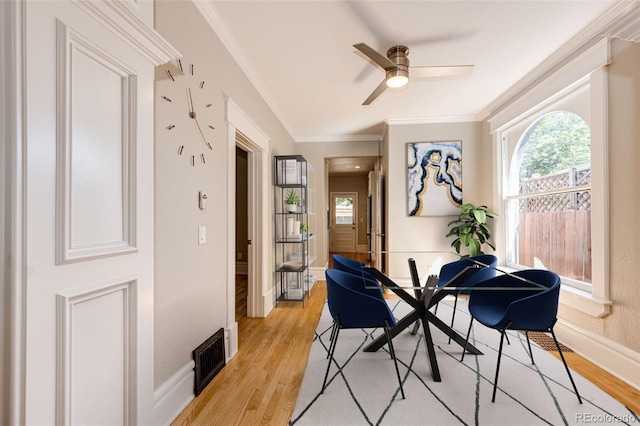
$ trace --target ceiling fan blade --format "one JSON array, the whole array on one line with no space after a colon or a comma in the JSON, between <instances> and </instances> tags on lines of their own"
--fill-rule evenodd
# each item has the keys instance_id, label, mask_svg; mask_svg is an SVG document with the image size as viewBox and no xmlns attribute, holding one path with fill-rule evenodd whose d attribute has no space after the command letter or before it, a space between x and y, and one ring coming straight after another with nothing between
<instances>
[{"instance_id":1,"label":"ceiling fan blade","mask_svg":"<svg viewBox=\"0 0 640 426\"><path fill-rule=\"evenodd\" d=\"M368 105L372 103L373 101L385 91L387 87L386 83L386 79L385 78L378 86L369 96L363 103L362 105Z\"/></svg>"},{"instance_id":2,"label":"ceiling fan blade","mask_svg":"<svg viewBox=\"0 0 640 426\"><path fill-rule=\"evenodd\" d=\"M353 46L385 70L397 68L397 65L386 57L376 51L367 45L363 43L358 43Z\"/></svg>"},{"instance_id":3,"label":"ceiling fan blade","mask_svg":"<svg viewBox=\"0 0 640 426\"><path fill-rule=\"evenodd\" d=\"M459 65L457 66L436 66L414 67L410 67L409 72L411 78L422 78L437 77L461 75L467 74L472 72L474 67L473 65Z\"/></svg>"}]
</instances>

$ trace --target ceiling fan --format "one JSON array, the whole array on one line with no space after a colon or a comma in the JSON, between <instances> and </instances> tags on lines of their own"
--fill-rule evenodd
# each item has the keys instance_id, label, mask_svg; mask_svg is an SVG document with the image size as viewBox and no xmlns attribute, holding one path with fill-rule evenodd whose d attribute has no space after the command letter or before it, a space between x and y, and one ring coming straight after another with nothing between
<instances>
[{"instance_id":1,"label":"ceiling fan","mask_svg":"<svg viewBox=\"0 0 640 426\"><path fill-rule=\"evenodd\" d=\"M473 69L473 65L437 66L410 67L408 55L409 51L408 47L401 45L394 46L388 49L386 57L376 51L364 43L358 43L353 46L385 70L386 74L385 78L361 105L369 105L389 87L394 88L402 87L408 83L409 79L409 72L411 69L412 78L419 78L438 77L460 75L470 73Z\"/></svg>"}]
</instances>

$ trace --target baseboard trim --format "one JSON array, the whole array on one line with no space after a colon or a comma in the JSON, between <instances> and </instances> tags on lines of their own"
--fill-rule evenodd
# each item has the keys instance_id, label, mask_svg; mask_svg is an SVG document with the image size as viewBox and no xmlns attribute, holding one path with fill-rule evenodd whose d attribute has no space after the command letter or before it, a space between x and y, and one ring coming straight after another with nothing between
<instances>
[{"instance_id":1,"label":"baseboard trim","mask_svg":"<svg viewBox=\"0 0 640 426\"><path fill-rule=\"evenodd\" d=\"M159 387L154 391L154 425L170 425L194 398L194 371L195 363L192 359Z\"/></svg>"},{"instance_id":2,"label":"baseboard trim","mask_svg":"<svg viewBox=\"0 0 640 426\"><path fill-rule=\"evenodd\" d=\"M554 328L554 330L559 340L578 354L636 389L640 390L640 353L634 351L617 343L563 319L559 319Z\"/></svg>"},{"instance_id":3,"label":"baseboard trim","mask_svg":"<svg viewBox=\"0 0 640 426\"><path fill-rule=\"evenodd\" d=\"M317 279L317 281L324 281L325 279L325 274L326 268L324 267L311 267L310 270L310 274L315 275Z\"/></svg>"},{"instance_id":4,"label":"baseboard trim","mask_svg":"<svg viewBox=\"0 0 640 426\"><path fill-rule=\"evenodd\" d=\"M248 275L248 262L236 262L235 265L236 270L236 274L241 275Z\"/></svg>"}]
</instances>

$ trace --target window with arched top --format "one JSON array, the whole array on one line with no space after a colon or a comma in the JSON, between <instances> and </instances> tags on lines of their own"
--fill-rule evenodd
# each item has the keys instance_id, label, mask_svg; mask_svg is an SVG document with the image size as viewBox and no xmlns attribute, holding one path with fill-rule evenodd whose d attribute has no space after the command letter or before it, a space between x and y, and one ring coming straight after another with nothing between
<instances>
[{"instance_id":1,"label":"window with arched top","mask_svg":"<svg viewBox=\"0 0 640 426\"><path fill-rule=\"evenodd\" d=\"M513 152L508 179L507 209L508 259L510 263L523 267L549 269L569 280L578 288L589 289L592 280L591 229L591 145L590 128L586 121L577 114L569 111L551 111L539 115L524 131Z\"/></svg>"},{"instance_id":2,"label":"window with arched top","mask_svg":"<svg viewBox=\"0 0 640 426\"><path fill-rule=\"evenodd\" d=\"M609 43L605 39L592 47L588 54L573 58L561 69L548 75L509 101L488 120L494 139L496 167L493 175L497 186L496 201L498 216L495 236L496 252L506 268L521 269L536 267L552 270L562 276L560 304L598 318L609 315L612 304L609 297L609 250L608 115L608 85Z\"/></svg>"}]
</instances>

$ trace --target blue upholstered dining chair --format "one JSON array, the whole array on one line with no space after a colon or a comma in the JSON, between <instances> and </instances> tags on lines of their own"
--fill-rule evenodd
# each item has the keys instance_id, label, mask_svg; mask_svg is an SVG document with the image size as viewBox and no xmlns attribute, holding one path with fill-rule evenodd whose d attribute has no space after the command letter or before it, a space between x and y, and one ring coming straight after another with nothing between
<instances>
[{"instance_id":1,"label":"blue upholstered dining chair","mask_svg":"<svg viewBox=\"0 0 640 426\"><path fill-rule=\"evenodd\" d=\"M362 285L366 292L373 292L377 293L379 292L382 297L382 290L381 286L374 276L369 272L362 268L367 264L344 256L335 254L332 256L333 264L333 269L336 269L345 272L367 279L367 281L362 281L363 285L365 282L369 283L366 286ZM370 284L374 281L375 286Z\"/></svg>"},{"instance_id":2,"label":"blue upholstered dining chair","mask_svg":"<svg viewBox=\"0 0 640 426\"><path fill-rule=\"evenodd\" d=\"M530 269L499 276L476 284L471 292L469 302L469 308L471 319L466 339L468 343L472 322L476 320L487 327L500 331L501 335L493 389L492 402L495 402L502 350L506 330L515 330L524 331L527 341L529 353L533 364L535 364L528 335L529 331L549 332L552 336L579 402L583 403L554 333L553 328L557 320L557 314L561 281L558 275L551 271L536 269Z\"/></svg>"},{"instance_id":3,"label":"blue upholstered dining chair","mask_svg":"<svg viewBox=\"0 0 640 426\"><path fill-rule=\"evenodd\" d=\"M325 390L328 376L332 362L335 362L334 357L339 335L340 329L384 328L387 337L390 353L395 365L396 372L402 396L405 397L391 336L389 330L396 325L396 320L381 292L367 292L362 289L377 286L377 282L336 269L330 269L325 272L327 288L327 298L330 312L334 321L331 342L329 350L329 360L322 387L321 394ZM363 285L363 280L370 281Z\"/></svg>"},{"instance_id":4,"label":"blue upholstered dining chair","mask_svg":"<svg viewBox=\"0 0 640 426\"><path fill-rule=\"evenodd\" d=\"M333 264L333 268L356 275L363 275L368 278L375 281L375 278L367 271L362 268L367 265L362 262L340 255L334 254L332 256Z\"/></svg>"},{"instance_id":5,"label":"blue upholstered dining chair","mask_svg":"<svg viewBox=\"0 0 640 426\"><path fill-rule=\"evenodd\" d=\"M456 313L458 297L460 295L469 295L471 290L467 288L472 286L479 282L496 276L497 257L490 254L482 254L448 263L442 266L440 270L438 285L443 286L468 267L477 267L482 268L463 282L461 282L458 286L468 287L461 290L452 290L451 294L455 296L453 311L450 326L453 328Z\"/></svg>"}]
</instances>

